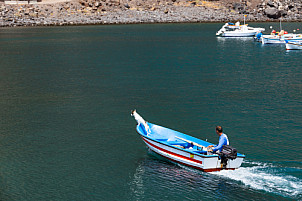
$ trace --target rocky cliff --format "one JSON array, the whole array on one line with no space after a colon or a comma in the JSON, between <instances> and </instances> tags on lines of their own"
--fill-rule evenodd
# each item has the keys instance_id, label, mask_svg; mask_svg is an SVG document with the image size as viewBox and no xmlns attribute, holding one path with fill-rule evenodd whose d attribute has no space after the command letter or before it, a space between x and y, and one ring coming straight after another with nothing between
<instances>
[{"instance_id":1,"label":"rocky cliff","mask_svg":"<svg viewBox=\"0 0 302 201\"><path fill-rule=\"evenodd\" d=\"M282 0L278 1L266 0L233 0L205 1L195 0L191 1L183 0L87 0L74 0L72 1L56 3L51 2L47 3L43 2L33 4L21 3L10 5L0 1L0 26L25 26L48 25L63 25L86 24L112 24L129 23L186 22L221 22L242 20L245 14L248 21L271 21L278 20L281 16L283 21L302 21L302 2L294 0Z\"/></svg>"}]
</instances>

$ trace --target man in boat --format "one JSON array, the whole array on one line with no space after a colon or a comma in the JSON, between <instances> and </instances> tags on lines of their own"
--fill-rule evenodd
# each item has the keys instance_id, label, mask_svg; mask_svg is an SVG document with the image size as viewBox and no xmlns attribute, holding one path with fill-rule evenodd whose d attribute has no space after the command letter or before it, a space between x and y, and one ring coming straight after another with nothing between
<instances>
[{"instance_id":1,"label":"man in boat","mask_svg":"<svg viewBox=\"0 0 302 201\"><path fill-rule=\"evenodd\" d=\"M216 126L216 134L219 135L219 141L218 145L214 146L216 145L209 145L207 148L208 150L212 148L212 152L221 151L223 147L223 145L229 145L229 141L227 136L224 132L223 134L223 130L221 126Z\"/></svg>"}]
</instances>

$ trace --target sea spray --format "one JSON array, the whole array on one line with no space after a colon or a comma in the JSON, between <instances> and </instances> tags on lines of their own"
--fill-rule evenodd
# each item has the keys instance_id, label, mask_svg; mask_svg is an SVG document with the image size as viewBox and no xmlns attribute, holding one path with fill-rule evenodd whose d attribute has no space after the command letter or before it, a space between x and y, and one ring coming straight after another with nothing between
<instances>
[{"instance_id":1,"label":"sea spray","mask_svg":"<svg viewBox=\"0 0 302 201\"><path fill-rule=\"evenodd\" d=\"M257 162L246 161L243 165L245 166L233 171L229 171L225 170L218 172L213 172L213 174L239 181L246 185L258 190L264 190L264 191L295 199L302 199L302 181L300 178L290 175L286 168L283 168L273 163ZM295 167L296 171L300 171L301 173L301 168Z\"/></svg>"}]
</instances>

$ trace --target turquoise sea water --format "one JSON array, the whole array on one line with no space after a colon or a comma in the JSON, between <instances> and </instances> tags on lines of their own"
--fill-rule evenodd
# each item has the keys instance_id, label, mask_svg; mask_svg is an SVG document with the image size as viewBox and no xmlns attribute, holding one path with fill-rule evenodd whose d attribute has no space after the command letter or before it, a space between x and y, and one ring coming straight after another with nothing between
<instances>
[{"instance_id":1,"label":"turquoise sea water","mask_svg":"<svg viewBox=\"0 0 302 201\"><path fill-rule=\"evenodd\" d=\"M286 51L283 45L262 45L250 39L230 38L216 38L215 33L223 24L156 24L152 25L133 25L25 28L4 28L0 29L0 183L0 200L302 200L302 194L302 72L302 51ZM207 173L171 163L149 151L135 131L136 122L130 115L130 110L135 108L148 121L215 143L218 139L214 131L215 125L222 125L232 145L248 157L239 170ZM297 23L283 23L283 27L290 31L302 27ZM268 28L272 25L278 30L278 23L259 23L251 25Z\"/></svg>"}]
</instances>

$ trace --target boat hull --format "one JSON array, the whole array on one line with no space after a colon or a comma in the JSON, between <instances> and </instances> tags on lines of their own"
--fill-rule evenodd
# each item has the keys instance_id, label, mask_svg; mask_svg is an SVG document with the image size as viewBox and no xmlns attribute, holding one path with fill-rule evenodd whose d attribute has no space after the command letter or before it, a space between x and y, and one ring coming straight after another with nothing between
<instances>
[{"instance_id":1,"label":"boat hull","mask_svg":"<svg viewBox=\"0 0 302 201\"><path fill-rule=\"evenodd\" d=\"M267 36L262 36L261 39L262 44L284 44L286 43L285 40L292 41L290 42L294 42L298 41L296 42L302 41L302 37L277 37L273 36L275 37Z\"/></svg>"},{"instance_id":2,"label":"boat hull","mask_svg":"<svg viewBox=\"0 0 302 201\"><path fill-rule=\"evenodd\" d=\"M237 158L233 160L229 160L227 165L224 169L222 166L221 161L217 155L215 156L204 156L200 154L195 154L191 152L175 147L167 145L163 143L156 141L145 136L141 135L142 139L148 147L149 148L154 152L171 161L184 165L197 169L201 170L205 172L210 172L224 170L232 170L236 169L240 167L243 161L244 157L237 157Z\"/></svg>"},{"instance_id":3,"label":"boat hull","mask_svg":"<svg viewBox=\"0 0 302 201\"><path fill-rule=\"evenodd\" d=\"M221 34L221 36L226 37L251 37L256 36L254 35L258 32L239 32L232 31L228 32L225 32Z\"/></svg>"},{"instance_id":4,"label":"boat hull","mask_svg":"<svg viewBox=\"0 0 302 201\"><path fill-rule=\"evenodd\" d=\"M283 44L286 42L282 39L276 38L268 38L262 37L261 40L262 44Z\"/></svg>"},{"instance_id":5,"label":"boat hull","mask_svg":"<svg viewBox=\"0 0 302 201\"><path fill-rule=\"evenodd\" d=\"M302 43L293 43L290 42L286 43L286 50L302 50Z\"/></svg>"}]
</instances>

